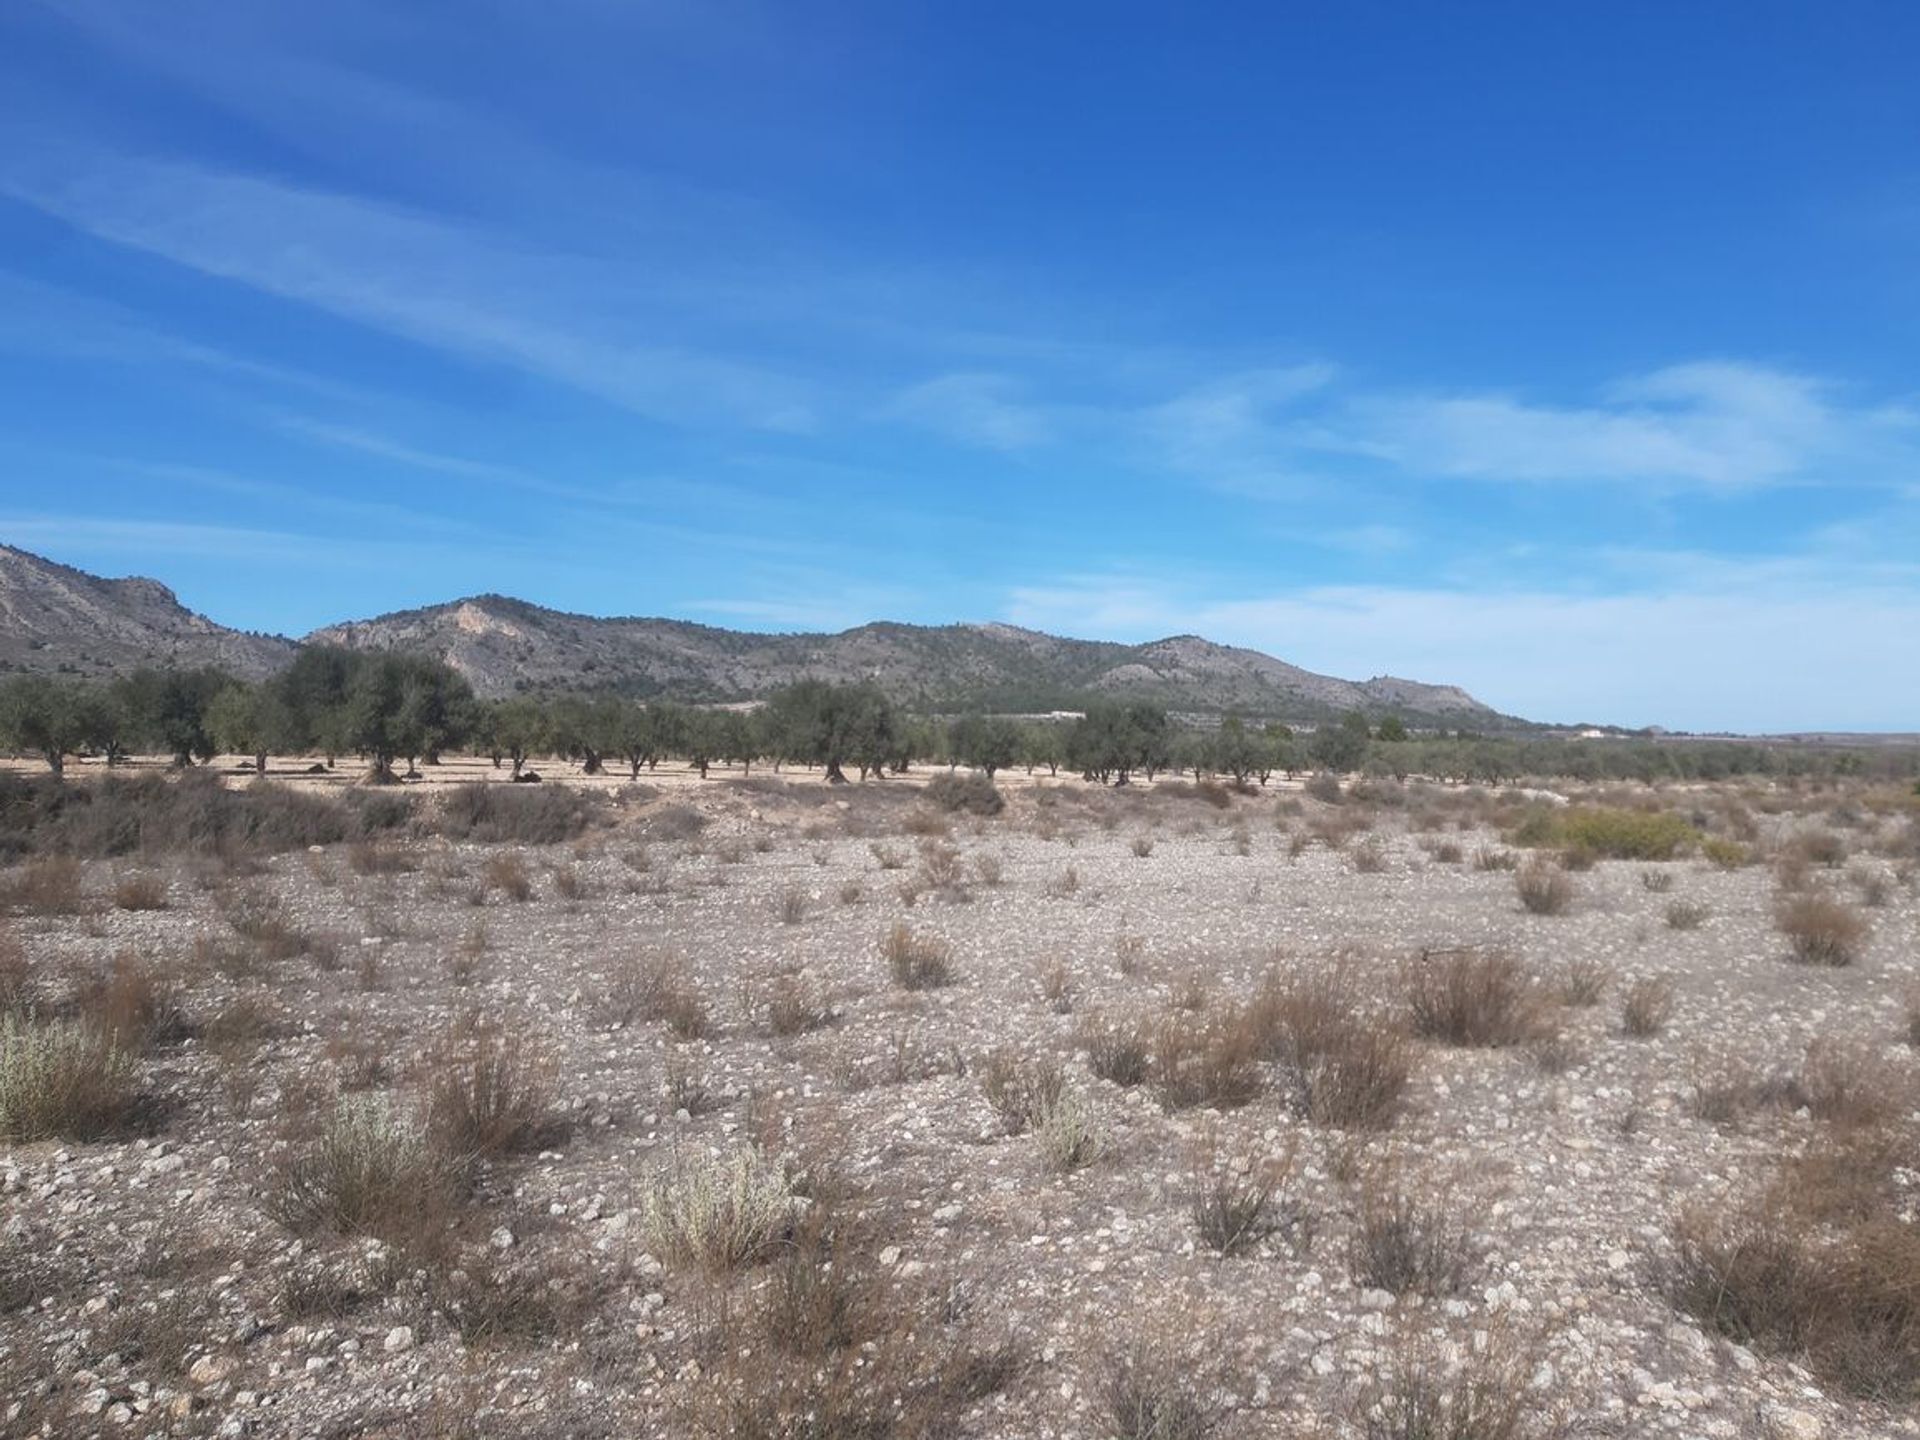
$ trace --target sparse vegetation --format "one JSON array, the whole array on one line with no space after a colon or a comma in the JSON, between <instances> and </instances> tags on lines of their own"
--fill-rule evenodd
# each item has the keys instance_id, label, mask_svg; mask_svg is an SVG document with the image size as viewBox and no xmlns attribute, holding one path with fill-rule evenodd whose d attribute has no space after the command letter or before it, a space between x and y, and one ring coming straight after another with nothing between
<instances>
[{"instance_id":1,"label":"sparse vegetation","mask_svg":"<svg viewBox=\"0 0 1920 1440\"><path fill-rule=\"evenodd\" d=\"M1423 951L1401 969L1411 1026L1418 1035L1453 1045L1479 1047L1520 1046L1550 1028L1550 1001L1544 990L1516 957L1504 950L1478 947Z\"/></svg>"},{"instance_id":2,"label":"sparse vegetation","mask_svg":"<svg viewBox=\"0 0 1920 1440\"><path fill-rule=\"evenodd\" d=\"M1787 939L1794 959L1801 964L1839 968L1851 965L1859 958L1872 929L1864 917L1841 901L1823 893L1809 892L1787 898L1776 910L1776 926Z\"/></svg>"},{"instance_id":3,"label":"sparse vegetation","mask_svg":"<svg viewBox=\"0 0 1920 1440\"><path fill-rule=\"evenodd\" d=\"M953 981L950 946L941 938L917 933L903 922L896 922L883 940L882 953L895 984L906 990L924 990L942 987Z\"/></svg>"},{"instance_id":4,"label":"sparse vegetation","mask_svg":"<svg viewBox=\"0 0 1920 1440\"><path fill-rule=\"evenodd\" d=\"M84 1021L35 1022L12 1014L0 1015L0 1136L13 1144L58 1137L74 1140L94 1140L130 1125L138 1110L136 1059L106 1028Z\"/></svg>"},{"instance_id":5,"label":"sparse vegetation","mask_svg":"<svg viewBox=\"0 0 1920 1440\"><path fill-rule=\"evenodd\" d=\"M725 1156L714 1158L679 1157L652 1173L643 1192L641 1210L642 1230L655 1253L670 1263L689 1265L712 1272L740 1269L769 1260L790 1233L801 1205L786 1165L753 1149L738 1147Z\"/></svg>"}]
</instances>

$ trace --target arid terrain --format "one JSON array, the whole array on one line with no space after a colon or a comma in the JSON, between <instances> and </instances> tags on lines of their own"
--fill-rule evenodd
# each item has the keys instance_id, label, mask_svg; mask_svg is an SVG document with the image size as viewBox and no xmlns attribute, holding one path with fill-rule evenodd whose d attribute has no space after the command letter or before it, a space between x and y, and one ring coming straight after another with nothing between
<instances>
[{"instance_id":1,"label":"arid terrain","mask_svg":"<svg viewBox=\"0 0 1920 1440\"><path fill-rule=\"evenodd\" d=\"M439 773L478 783L370 791L320 779L247 790L160 772L55 815L20 768L5 791L16 852L0 871L0 1131L0 1428L14 1435L1064 1437L1831 1437L1920 1434L1920 1243L1913 1240L1920 832L1912 794L1861 784L1503 792L1422 784L1096 787L1071 778L827 785L805 772L508 787L466 762Z\"/></svg>"}]
</instances>

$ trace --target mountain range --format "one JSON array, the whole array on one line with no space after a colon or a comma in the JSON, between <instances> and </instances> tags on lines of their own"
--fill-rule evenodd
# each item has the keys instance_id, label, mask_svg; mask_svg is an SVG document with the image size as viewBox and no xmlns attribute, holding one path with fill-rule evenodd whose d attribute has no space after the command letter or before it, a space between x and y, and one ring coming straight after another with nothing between
<instances>
[{"instance_id":1,"label":"mountain range","mask_svg":"<svg viewBox=\"0 0 1920 1440\"><path fill-rule=\"evenodd\" d=\"M1071 639L998 623L925 626L877 622L831 635L745 632L662 618L605 618L565 613L494 594L322 627L300 641L231 629L186 609L163 583L145 578L106 579L0 544L0 670L104 676L142 665L214 665L251 680L273 673L305 643L428 655L448 662L483 696L584 689L698 702L748 701L802 678L875 682L901 703L934 711L978 709L1027 712L1077 708L1093 697L1150 702L1175 711L1320 721L1352 708L1450 727L1501 728L1525 724L1495 712L1458 687L1387 677L1355 682L1317 674L1259 652L1181 635L1139 645Z\"/></svg>"}]
</instances>

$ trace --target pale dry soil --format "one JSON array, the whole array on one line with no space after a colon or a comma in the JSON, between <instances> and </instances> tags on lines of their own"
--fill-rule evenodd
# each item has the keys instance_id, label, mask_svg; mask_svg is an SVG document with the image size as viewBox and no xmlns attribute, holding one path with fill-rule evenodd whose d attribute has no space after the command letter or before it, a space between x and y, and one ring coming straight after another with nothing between
<instances>
[{"instance_id":1,"label":"pale dry soil","mask_svg":"<svg viewBox=\"0 0 1920 1440\"><path fill-rule=\"evenodd\" d=\"M58 1435L670 1435L740 1356L727 1354L726 1300L765 1282L761 1271L713 1282L650 1255L637 1210L648 1176L679 1158L754 1144L834 1171L884 1244L875 1263L901 1300L940 1292L980 1335L1015 1338L1026 1360L1006 1389L971 1406L958 1427L965 1436L1094 1436L1111 1433L1096 1396L1104 1358L1143 1339L1179 1355L1208 1388L1226 1435L1286 1434L1295 1416L1338 1416L1395 1354L1521 1336L1542 1406L1564 1406L1577 1434L1838 1437L1920 1434L1915 1412L1837 1395L1788 1357L1749 1353L1674 1313L1649 1278L1677 1208L1730 1205L1813 1135L1806 1113L1770 1113L1715 1127L1688 1112L1690 1080L1717 1056L1792 1067L1814 1037L1843 1035L1905 1064L1905 996L1915 977L1920 904L1897 888L1859 964L1831 971L1792 965L1773 924L1768 870L1608 861L1580 875L1570 914L1534 917L1517 904L1512 874L1471 865L1488 832L1416 836L1391 808L1377 814L1385 871L1360 874L1347 850L1288 844L1319 808L1272 792L1211 804L1096 793L1075 782L1021 791L998 818L950 817L966 893L902 895L922 865L904 791L797 783L788 794L675 779L667 797L628 805L578 843L522 850L535 891L525 904L477 887L494 849L403 839L411 873L360 875L344 847L274 856L249 875L184 861L162 867L170 908L128 914L104 899L130 863L89 862L83 914L16 917L10 926L38 971L74 976L124 951L180 968L195 1017L249 994L274 1012L272 1032L236 1056L189 1036L146 1061L158 1112L148 1134L99 1143L37 1142L0 1156L5 1254L34 1257L36 1278L9 1287L0 1345L44 1382L38 1399ZM497 1016L549 1058L569 1133L546 1150L490 1166L480 1186L479 1244L518 1265L590 1277L595 1298L557 1334L466 1344L446 1317L398 1292L372 1293L323 1317L288 1313L289 1275L367 1270L372 1242L288 1234L262 1208L301 1114L343 1087L387 1088L403 1110L417 1099L422 1049L458 1013ZM1208 1007L1248 994L1266 970L1344 955L1392 996L1397 964L1424 946L1504 945L1549 977L1574 960L1604 961L1614 978L1602 1004L1562 1014L1573 1063L1550 1075L1521 1051L1420 1046L1406 1109L1383 1135L1313 1128L1273 1092L1238 1110L1163 1112L1149 1084L1125 1090L1089 1074L1078 1041L1086 1018L1160 1013L1196 980ZM1362 1174L1385 1169L1456 1216L1472 1237L1467 1283L1446 1300L1398 1299L1350 1281L1345 1257ZM982 1095L978 1063L992 1050L1060 1059L1105 1141L1100 1159L1068 1174L1049 1168L1033 1135L1007 1137ZM1286 1156L1315 1228L1225 1260L1198 1244L1187 1206L1202 1165L1253 1167ZM291 921L340 943L330 969L303 955L238 975L194 964L195 941L230 942L221 893L248 888L279 897ZM624 966L665 954L709 1007L712 1033L694 1042L616 1012ZM920 993L891 985L879 943L898 920L950 944L956 983ZM766 1033L767 985L795 975L831 999L831 1024L789 1039ZM177 1353L160 1358L111 1350L114 1320L171 1306L187 1316ZM1676 985L1671 1026L1648 1040L1622 1034L1616 997L1638 976ZM708 1105L677 1114L664 1094L670 1070L702 1079ZM1709 907L1698 930L1668 930L1662 916L1676 897ZM1469 863L1438 863L1420 840L1456 840ZM1063 1005L1042 993L1056 965L1071 977ZM1646 870L1671 872L1670 894L1645 887Z\"/></svg>"}]
</instances>

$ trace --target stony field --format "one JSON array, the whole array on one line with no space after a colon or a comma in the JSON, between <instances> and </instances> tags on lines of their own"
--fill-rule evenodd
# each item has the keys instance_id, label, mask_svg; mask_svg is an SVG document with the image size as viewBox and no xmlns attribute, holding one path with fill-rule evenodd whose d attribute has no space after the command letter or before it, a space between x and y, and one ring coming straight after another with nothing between
<instances>
[{"instance_id":1,"label":"stony field","mask_svg":"<svg viewBox=\"0 0 1920 1440\"><path fill-rule=\"evenodd\" d=\"M1071 780L1010 786L998 813L974 786L935 799L908 781L833 788L801 776L630 786L588 798L559 785L493 788L460 825L363 810L361 838L314 844L134 824L104 857L64 858L51 840L1 870L0 1430L15 1435L1037 1437L1529 1440L1552 1436L1859 1437L1920 1433L1920 1237L1914 1230L1920 827L1911 795L1758 785L1525 796L1407 783L1233 792L1178 783L1106 791ZM1669 814L1671 859L1608 856L1663 848L1619 815ZM1576 835L1555 818L1597 813L1615 821Z\"/></svg>"}]
</instances>

